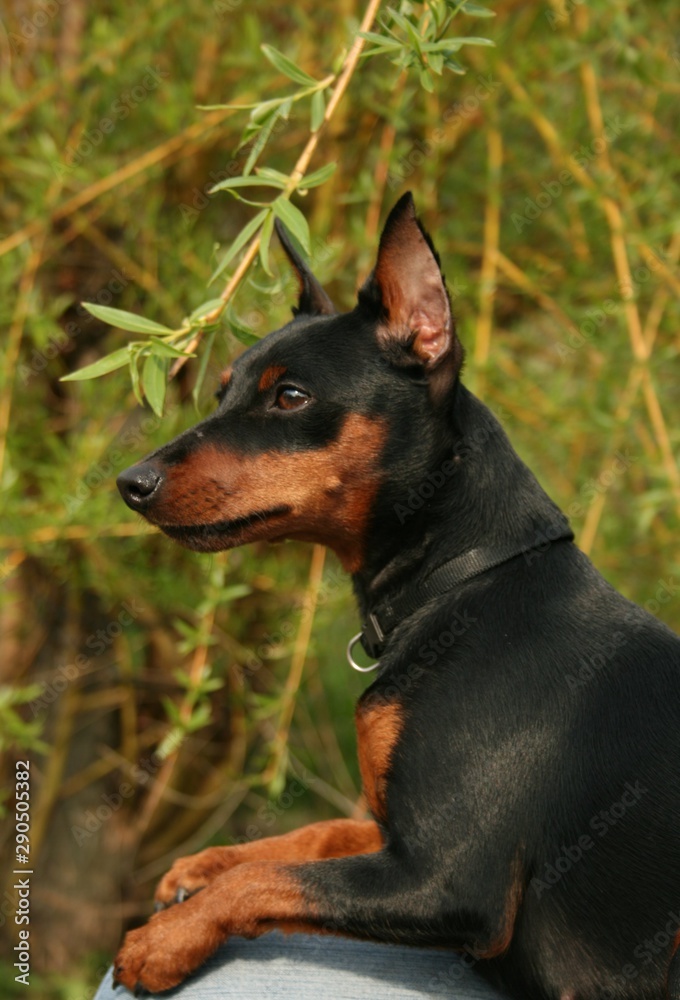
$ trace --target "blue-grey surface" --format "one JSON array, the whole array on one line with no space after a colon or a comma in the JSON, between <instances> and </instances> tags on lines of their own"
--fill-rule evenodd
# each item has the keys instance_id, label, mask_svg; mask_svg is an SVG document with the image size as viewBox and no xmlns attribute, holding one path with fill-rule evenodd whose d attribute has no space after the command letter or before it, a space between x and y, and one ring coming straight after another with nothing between
<instances>
[{"instance_id":1,"label":"blue-grey surface","mask_svg":"<svg viewBox=\"0 0 680 1000\"><path fill-rule=\"evenodd\" d=\"M450 1000L500 1000L501 995L481 979L474 970L465 967L459 956L445 951L376 944L331 936L285 935L273 932L254 940L233 938L197 973L176 989L160 995L169 1000L298 1000L412 1000L424 997L441 997ZM111 988L111 973L107 974L94 1000L126 1000L132 995L123 987Z\"/></svg>"}]
</instances>

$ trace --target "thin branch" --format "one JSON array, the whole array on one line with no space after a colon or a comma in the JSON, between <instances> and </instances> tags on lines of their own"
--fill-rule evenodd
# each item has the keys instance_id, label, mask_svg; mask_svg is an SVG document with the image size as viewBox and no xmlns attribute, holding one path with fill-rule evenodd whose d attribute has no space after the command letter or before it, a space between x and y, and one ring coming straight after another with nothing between
<instances>
[{"instance_id":1,"label":"thin branch","mask_svg":"<svg viewBox=\"0 0 680 1000\"><path fill-rule=\"evenodd\" d=\"M359 33L369 31L379 8L381 0L370 0L353 44L346 58L334 89L326 107L323 121L316 132L312 133L293 169L288 183L280 196L289 199L304 177L320 139L340 102L356 69L365 41ZM258 234L253 237L237 267L221 295L222 304L203 318L207 327L218 320L228 302L230 301L259 251L261 236ZM171 380L181 369L200 343L204 334L204 329L199 329L185 348L187 356L177 359L171 369L169 377Z\"/></svg>"}]
</instances>

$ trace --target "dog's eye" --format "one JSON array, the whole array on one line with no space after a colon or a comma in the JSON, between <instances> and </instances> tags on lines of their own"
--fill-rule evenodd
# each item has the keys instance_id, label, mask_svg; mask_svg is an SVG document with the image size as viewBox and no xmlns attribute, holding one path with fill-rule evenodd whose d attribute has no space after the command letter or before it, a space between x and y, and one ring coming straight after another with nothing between
<instances>
[{"instance_id":1,"label":"dog's eye","mask_svg":"<svg viewBox=\"0 0 680 1000\"><path fill-rule=\"evenodd\" d=\"M278 388L275 400L275 406L280 409L288 411L298 409L308 403L311 397L306 392L293 386L287 385L283 385Z\"/></svg>"}]
</instances>

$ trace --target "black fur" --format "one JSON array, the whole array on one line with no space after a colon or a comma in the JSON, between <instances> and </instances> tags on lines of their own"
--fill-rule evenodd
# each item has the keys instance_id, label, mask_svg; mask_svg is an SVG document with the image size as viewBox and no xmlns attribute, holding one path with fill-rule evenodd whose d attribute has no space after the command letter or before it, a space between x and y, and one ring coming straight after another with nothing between
<instances>
[{"instance_id":1,"label":"black fur","mask_svg":"<svg viewBox=\"0 0 680 1000\"><path fill-rule=\"evenodd\" d=\"M391 318L374 277L365 284L354 312L318 317L318 292L303 273L299 316L240 357L216 413L150 457L141 469L182 464L201 441L249 458L267 452L289 454L327 448L337 439L348 413L386 420L387 429L363 561L353 580L362 615L385 595L410 589L422 575L469 549L536 537L536 547L430 601L392 631L376 679L362 697L363 706L400 704L405 722L391 756L383 824L386 846L380 853L300 865L299 884L313 906L318 926L375 940L463 948L490 977L521 1000L651 1000L680 996L677 971L667 984L675 937L680 928L680 640L667 627L615 591L572 542L551 543L549 529L563 517L513 449L494 415L459 381L462 352L455 336L443 364L449 366L450 386L444 395L431 393L432 374L415 350L417 330L384 335ZM262 394L257 381L269 366L286 367L281 381L307 392L313 401L297 413L272 409L279 384ZM387 224L392 241L403 235L405 258L424 251L408 221L411 202L402 199ZM133 497L139 466L121 476L121 490L129 505L148 513Z\"/></svg>"}]
</instances>

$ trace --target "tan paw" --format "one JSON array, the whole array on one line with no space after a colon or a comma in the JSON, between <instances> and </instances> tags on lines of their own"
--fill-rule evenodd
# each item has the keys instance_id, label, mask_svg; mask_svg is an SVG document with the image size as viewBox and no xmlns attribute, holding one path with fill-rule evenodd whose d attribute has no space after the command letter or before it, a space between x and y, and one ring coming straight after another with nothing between
<instances>
[{"instance_id":1,"label":"tan paw","mask_svg":"<svg viewBox=\"0 0 680 1000\"><path fill-rule=\"evenodd\" d=\"M184 906L171 908L155 914L147 924L128 933L114 961L114 983L121 983L137 995L141 989L155 994L168 990L179 984L206 960L226 937L197 900L189 900Z\"/></svg>"},{"instance_id":2,"label":"tan paw","mask_svg":"<svg viewBox=\"0 0 680 1000\"><path fill-rule=\"evenodd\" d=\"M181 903L207 885L218 875L230 869L237 861L237 850L232 847L212 847L193 855L178 859L173 864L171 868L161 880L157 887L155 895L156 911L161 910L175 903Z\"/></svg>"}]
</instances>

